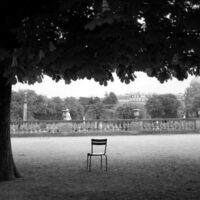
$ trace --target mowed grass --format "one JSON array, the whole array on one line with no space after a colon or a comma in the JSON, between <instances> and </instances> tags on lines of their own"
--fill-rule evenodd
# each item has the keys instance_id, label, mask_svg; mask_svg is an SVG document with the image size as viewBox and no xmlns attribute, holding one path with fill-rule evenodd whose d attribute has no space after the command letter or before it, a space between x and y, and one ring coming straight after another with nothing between
<instances>
[{"instance_id":1,"label":"mowed grass","mask_svg":"<svg viewBox=\"0 0 200 200\"><path fill-rule=\"evenodd\" d=\"M90 150L90 141L92 137L60 137L16 138L12 138L12 145L16 164L23 177L14 181L8 182L0 182L0 200L41 200L45 199L50 200L140 200L196 200L200 199L200 135L194 134L186 135L162 135L140 136L108 136L108 171L100 170L100 159L94 158L92 164L92 172L86 171L86 155ZM97 138L106 138L104 136Z\"/></svg>"}]
</instances>

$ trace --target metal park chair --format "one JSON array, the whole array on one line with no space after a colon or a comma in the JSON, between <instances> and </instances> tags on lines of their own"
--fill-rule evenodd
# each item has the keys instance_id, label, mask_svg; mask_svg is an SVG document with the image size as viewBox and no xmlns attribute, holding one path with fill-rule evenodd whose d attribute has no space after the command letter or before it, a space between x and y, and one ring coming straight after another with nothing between
<instances>
[{"instance_id":1,"label":"metal park chair","mask_svg":"<svg viewBox=\"0 0 200 200\"><path fill-rule=\"evenodd\" d=\"M91 153L88 153L87 156L87 168L90 172L91 170L91 160L92 156L99 156L101 159L100 158L101 163L99 164L101 164L101 168L102 170L102 158L104 155L105 159L105 164L106 170L107 172L107 157L106 153L107 145L107 139L91 139Z\"/></svg>"}]
</instances>

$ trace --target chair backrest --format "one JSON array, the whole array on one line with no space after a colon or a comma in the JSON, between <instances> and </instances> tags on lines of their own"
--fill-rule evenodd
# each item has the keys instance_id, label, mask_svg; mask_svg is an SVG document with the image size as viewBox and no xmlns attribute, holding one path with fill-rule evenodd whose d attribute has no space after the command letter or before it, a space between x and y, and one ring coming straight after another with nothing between
<instances>
[{"instance_id":1,"label":"chair backrest","mask_svg":"<svg viewBox=\"0 0 200 200\"><path fill-rule=\"evenodd\" d=\"M94 153L94 147L92 146L104 146L103 151L102 153L105 154L106 153L107 143L107 139L91 139L91 153Z\"/></svg>"}]
</instances>

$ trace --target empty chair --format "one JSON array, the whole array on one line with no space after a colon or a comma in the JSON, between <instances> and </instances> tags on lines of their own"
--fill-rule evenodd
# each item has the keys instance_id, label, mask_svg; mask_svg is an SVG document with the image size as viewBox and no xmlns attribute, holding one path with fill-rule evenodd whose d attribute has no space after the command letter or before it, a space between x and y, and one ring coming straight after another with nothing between
<instances>
[{"instance_id":1,"label":"empty chair","mask_svg":"<svg viewBox=\"0 0 200 200\"><path fill-rule=\"evenodd\" d=\"M100 164L102 170L102 157L106 158L105 159L105 168L107 172L107 157L106 153L107 143L107 139L91 139L91 153L88 153L87 156L87 168L90 172L91 170L91 160L92 156L99 156L100 158Z\"/></svg>"}]
</instances>

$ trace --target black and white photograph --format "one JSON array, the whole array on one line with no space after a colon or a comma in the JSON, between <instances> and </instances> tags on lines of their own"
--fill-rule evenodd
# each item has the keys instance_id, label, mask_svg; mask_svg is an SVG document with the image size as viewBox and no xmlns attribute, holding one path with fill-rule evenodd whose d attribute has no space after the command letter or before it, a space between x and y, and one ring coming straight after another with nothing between
<instances>
[{"instance_id":1,"label":"black and white photograph","mask_svg":"<svg viewBox=\"0 0 200 200\"><path fill-rule=\"evenodd\" d=\"M200 200L200 0L11 0L1 0L0 5L0 200Z\"/></svg>"}]
</instances>

